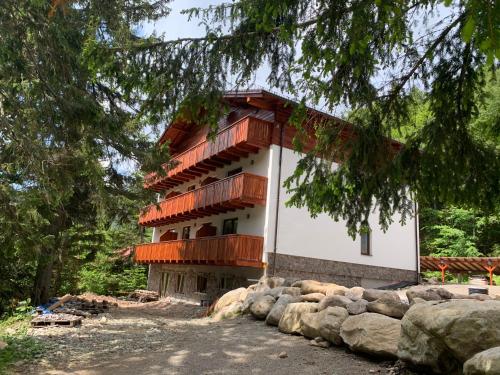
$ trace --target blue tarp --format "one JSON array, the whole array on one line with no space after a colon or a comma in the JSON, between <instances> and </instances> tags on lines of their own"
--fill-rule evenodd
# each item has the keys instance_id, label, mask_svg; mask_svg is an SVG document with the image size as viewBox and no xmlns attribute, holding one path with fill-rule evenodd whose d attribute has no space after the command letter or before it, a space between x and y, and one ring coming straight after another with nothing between
<instances>
[{"instance_id":1,"label":"blue tarp","mask_svg":"<svg viewBox=\"0 0 500 375\"><path fill-rule=\"evenodd\" d=\"M47 303L37 306L36 309L37 311L42 310L42 315L50 314L54 313L47 308L59 300L58 298L51 298Z\"/></svg>"}]
</instances>

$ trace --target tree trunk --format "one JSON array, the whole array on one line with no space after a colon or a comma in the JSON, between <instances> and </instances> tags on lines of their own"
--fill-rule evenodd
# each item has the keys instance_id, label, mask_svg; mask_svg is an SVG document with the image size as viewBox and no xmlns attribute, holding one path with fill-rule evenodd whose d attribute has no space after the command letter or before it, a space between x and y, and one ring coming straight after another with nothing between
<instances>
[{"instance_id":1,"label":"tree trunk","mask_svg":"<svg viewBox=\"0 0 500 375\"><path fill-rule=\"evenodd\" d=\"M38 260L36 276L34 285L33 289L32 302L35 306L48 302L50 295L50 288L52 275L53 263L54 263L53 256L53 250L42 251L40 255Z\"/></svg>"}]
</instances>

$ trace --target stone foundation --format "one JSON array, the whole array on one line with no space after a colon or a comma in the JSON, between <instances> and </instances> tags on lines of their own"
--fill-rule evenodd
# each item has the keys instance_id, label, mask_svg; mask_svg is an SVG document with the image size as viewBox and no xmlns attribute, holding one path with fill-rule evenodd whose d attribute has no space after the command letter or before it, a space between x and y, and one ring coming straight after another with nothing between
<instances>
[{"instance_id":1,"label":"stone foundation","mask_svg":"<svg viewBox=\"0 0 500 375\"><path fill-rule=\"evenodd\" d=\"M312 279L324 282L332 282L349 287L357 286L370 287L376 287L393 284L404 281L411 282L417 282L418 275L416 271L343 262L304 257L281 254L277 253L276 276L287 277L301 279ZM274 257L274 253L268 253L268 262L267 273L271 274L273 270Z\"/></svg>"},{"instance_id":2,"label":"stone foundation","mask_svg":"<svg viewBox=\"0 0 500 375\"><path fill-rule=\"evenodd\" d=\"M249 280L259 279L263 274L263 269L241 267L195 266L191 265L151 264L149 268L148 283L148 289L159 293L161 297L166 296L170 296L191 301L212 300L228 291L242 286L246 287L252 283ZM206 278L206 289L203 291L199 290L198 277ZM179 287L179 282L183 283L182 288ZM181 278L183 275L183 282Z\"/></svg>"}]
</instances>

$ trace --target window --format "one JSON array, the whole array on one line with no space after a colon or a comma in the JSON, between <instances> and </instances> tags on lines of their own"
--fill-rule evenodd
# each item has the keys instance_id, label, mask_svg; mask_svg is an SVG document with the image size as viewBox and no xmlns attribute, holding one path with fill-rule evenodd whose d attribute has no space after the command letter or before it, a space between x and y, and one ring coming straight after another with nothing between
<instances>
[{"instance_id":1,"label":"window","mask_svg":"<svg viewBox=\"0 0 500 375\"><path fill-rule=\"evenodd\" d=\"M227 172L227 177L229 177L237 174L242 172L242 167L241 167L234 169Z\"/></svg>"},{"instance_id":2,"label":"window","mask_svg":"<svg viewBox=\"0 0 500 375\"><path fill-rule=\"evenodd\" d=\"M189 239L190 237L190 226L185 226L187 227L183 227L182 232L182 239Z\"/></svg>"},{"instance_id":3,"label":"window","mask_svg":"<svg viewBox=\"0 0 500 375\"><path fill-rule=\"evenodd\" d=\"M186 191L188 192L194 190L195 190L196 186L197 185L192 185L188 187L187 187Z\"/></svg>"},{"instance_id":4,"label":"window","mask_svg":"<svg viewBox=\"0 0 500 375\"><path fill-rule=\"evenodd\" d=\"M208 281L207 277L201 276L197 276L197 292L204 293L207 291L207 281Z\"/></svg>"},{"instance_id":5,"label":"window","mask_svg":"<svg viewBox=\"0 0 500 375\"><path fill-rule=\"evenodd\" d=\"M182 294L184 291L184 274L178 274L177 276L176 293L178 293Z\"/></svg>"},{"instance_id":6,"label":"window","mask_svg":"<svg viewBox=\"0 0 500 375\"><path fill-rule=\"evenodd\" d=\"M238 233L237 232L237 227L238 219L236 218L231 218L233 219L228 219L224 220L223 225L223 235L234 234Z\"/></svg>"},{"instance_id":7,"label":"window","mask_svg":"<svg viewBox=\"0 0 500 375\"><path fill-rule=\"evenodd\" d=\"M365 232L361 233L361 254L364 255L371 255L371 235L370 231Z\"/></svg>"},{"instance_id":8,"label":"window","mask_svg":"<svg viewBox=\"0 0 500 375\"><path fill-rule=\"evenodd\" d=\"M218 288L221 290L227 289L231 289L233 285L233 281L231 277L223 276L221 276L218 280Z\"/></svg>"}]
</instances>

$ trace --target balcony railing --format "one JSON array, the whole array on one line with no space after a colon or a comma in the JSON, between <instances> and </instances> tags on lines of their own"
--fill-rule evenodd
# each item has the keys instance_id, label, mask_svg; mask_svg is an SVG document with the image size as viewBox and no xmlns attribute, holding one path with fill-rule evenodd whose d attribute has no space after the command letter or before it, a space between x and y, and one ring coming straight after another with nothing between
<instances>
[{"instance_id":1,"label":"balcony railing","mask_svg":"<svg viewBox=\"0 0 500 375\"><path fill-rule=\"evenodd\" d=\"M242 157L246 157L251 153L256 153L260 149L270 145L272 132L272 123L253 117L247 116L228 127L217 134L214 140L206 140L173 157L172 166L165 165L166 175L162 176L153 173L146 176L144 187L156 191L161 191L178 185L202 175L237 160Z\"/></svg>"},{"instance_id":2,"label":"balcony railing","mask_svg":"<svg viewBox=\"0 0 500 375\"><path fill-rule=\"evenodd\" d=\"M263 237L235 234L231 235L219 236L185 240L178 240L137 245L135 249L134 260L139 263L210 264L214 265L229 266L262 267Z\"/></svg>"},{"instance_id":3,"label":"balcony railing","mask_svg":"<svg viewBox=\"0 0 500 375\"><path fill-rule=\"evenodd\" d=\"M267 182L267 178L246 173L240 173L240 174L220 180L199 188L167 199L157 204L153 204L145 208L139 219L139 224L143 226L156 226L175 223L188 220L245 208L257 205L265 205L266 201Z\"/></svg>"}]
</instances>

